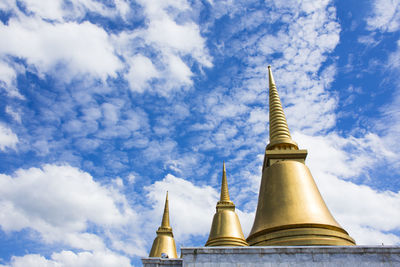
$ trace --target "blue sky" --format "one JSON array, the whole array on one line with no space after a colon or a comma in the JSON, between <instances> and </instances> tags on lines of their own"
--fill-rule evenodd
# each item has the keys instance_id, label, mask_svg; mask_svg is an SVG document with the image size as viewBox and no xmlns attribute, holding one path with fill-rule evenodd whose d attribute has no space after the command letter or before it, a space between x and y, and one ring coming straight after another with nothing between
<instances>
[{"instance_id":1,"label":"blue sky","mask_svg":"<svg viewBox=\"0 0 400 267\"><path fill-rule=\"evenodd\" d=\"M400 241L400 172L398 139L400 131L400 4L396 0L344 1L262 1L110 0L106 1L86 0L7 0L0 3L0 205L0 264L6 266L140 266L140 258L147 255L161 220L165 192L169 190L171 222L177 246L201 246L205 244L218 197L222 165L225 159L231 198L235 203L246 237L252 225L258 194L264 149L268 142L267 65L271 64L293 139L309 152L307 163L329 208L338 221L360 245L398 245Z\"/></svg>"}]
</instances>

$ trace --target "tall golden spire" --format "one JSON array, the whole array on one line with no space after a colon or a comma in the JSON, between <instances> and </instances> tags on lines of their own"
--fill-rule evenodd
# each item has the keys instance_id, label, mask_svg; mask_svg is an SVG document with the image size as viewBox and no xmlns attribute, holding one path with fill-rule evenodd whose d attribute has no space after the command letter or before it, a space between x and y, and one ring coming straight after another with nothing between
<instances>
[{"instance_id":1,"label":"tall golden spire","mask_svg":"<svg viewBox=\"0 0 400 267\"><path fill-rule=\"evenodd\" d=\"M268 66L269 80L269 106L270 110L269 115L269 129L270 142L267 147L268 150L277 149L298 149L297 144L291 138L285 115L282 106L275 83L270 66Z\"/></svg>"},{"instance_id":2,"label":"tall golden spire","mask_svg":"<svg viewBox=\"0 0 400 267\"><path fill-rule=\"evenodd\" d=\"M213 218L212 224L208 240L205 246L248 246L245 240L240 223L239 219L235 211L235 207L234 203L230 200L229 195L227 180L226 176L225 163L223 163L222 179L221 188L220 201L218 201L216 208L216 212Z\"/></svg>"},{"instance_id":3,"label":"tall golden spire","mask_svg":"<svg viewBox=\"0 0 400 267\"><path fill-rule=\"evenodd\" d=\"M221 185L220 202L231 202L230 200L227 181L226 175L225 162L223 162L222 182Z\"/></svg>"},{"instance_id":4,"label":"tall golden spire","mask_svg":"<svg viewBox=\"0 0 400 267\"><path fill-rule=\"evenodd\" d=\"M305 162L307 151L298 149L297 145L291 138L270 67L268 67L269 74L270 98L270 142L266 147L257 209L253 226L247 241L252 246L282 246L331 245L355 245L354 241L342 227L338 224L329 211L323 199Z\"/></svg>"},{"instance_id":5,"label":"tall golden spire","mask_svg":"<svg viewBox=\"0 0 400 267\"><path fill-rule=\"evenodd\" d=\"M167 191L164 210L161 225L156 232L157 236L154 241L150 252L149 257L159 257L164 256L170 258L177 258L177 254L175 241L173 235L172 228L170 227L169 214L168 192Z\"/></svg>"}]
</instances>

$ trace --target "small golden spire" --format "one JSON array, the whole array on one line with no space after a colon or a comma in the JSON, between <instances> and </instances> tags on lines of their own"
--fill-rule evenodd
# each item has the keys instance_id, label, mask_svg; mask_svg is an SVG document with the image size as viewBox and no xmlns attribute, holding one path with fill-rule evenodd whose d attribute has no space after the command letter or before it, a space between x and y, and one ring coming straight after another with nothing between
<instances>
[{"instance_id":1,"label":"small golden spire","mask_svg":"<svg viewBox=\"0 0 400 267\"><path fill-rule=\"evenodd\" d=\"M167 191L164 210L161 225L156 232L157 236L154 241L150 252L149 257L161 257L163 253L169 258L177 258L177 254L175 241L173 235L172 228L170 227L169 212L168 191Z\"/></svg>"},{"instance_id":2,"label":"small golden spire","mask_svg":"<svg viewBox=\"0 0 400 267\"><path fill-rule=\"evenodd\" d=\"M166 197L164 210L161 226L163 228L172 228L170 227L169 216L169 209L168 196L168 192L167 190Z\"/></svg>"},{"instance_id":3,"label":"small golden spire","mask_svg":"<svg viewBox=\"0 0 400 267\"><path fill-rule=\"evenodd\" d=\"M292 140L289 130L284 112L282 106L271 70L271 66L268 66L269 80L269 130L270 142L267 147L267 150L280 149L298 149L297 143Z\"/></svg>"},{"instance_id":4,"label":"small golden spire","mask_svg":"<svg viewBox=\"0 0 400 267\"><path fill-rule=\"evenodd\" d=\"M214 216L208 240L205 246L248 246L247 242L245 241L244 237L238 216L235 212L235 207L234 203L230 200L229 195L226 173L225 167L225 163L223 163L223 167L221 189L220 201L218 201L216 208L216 212Z\"/></svg>"}]
</instances>

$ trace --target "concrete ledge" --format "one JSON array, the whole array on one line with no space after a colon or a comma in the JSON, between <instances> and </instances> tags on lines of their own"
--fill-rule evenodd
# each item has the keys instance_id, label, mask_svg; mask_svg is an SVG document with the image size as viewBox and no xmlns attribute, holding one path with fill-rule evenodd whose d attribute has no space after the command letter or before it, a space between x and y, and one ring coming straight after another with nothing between
<instances>
[{"instance_id":1,"label":"concrete ledge","mask_svg":"<svg viewBox=\"0 0 400 267\"><path fill-rule=\"evenodd\" d=\"M391 266L400 266L400 246L284 246L271 247L193 247L181 248L181 259L147 258L142 259L143 266L148 267L220 267L243 267L247 266L274 267L298 267L302 266L313 267L341 267L378 266L382 267Z\"/></svg>"},{"instance_id":2,"label":"concrete ledge","mask_svg":"<svg viewBox=\"0 0 400 267\"><path fill-rule=\"evenodd\" d=\"M400 266L400 247L396 246L333 246L288 246L284 247L281 246L277 247L205 247L181 248L181 256L183 260L183 266L194 267L250 266L263 266L268 267L277 266L281 267L285 266L308 266L312 267L316 266L333 267L339 266L343 267L372 266Z\"/></svg>"},{"instance_id":3,"label":"concrete ledge","mask_svg":"<svg viewBox=\"0 0 400 267\"><path fill-rule=\"evenodd\" d=\"M257 254L265 254L288 253L332 253L343 253L347 254L362 253L376 253L380 254L391 253L400 254L400 246L255 246L253 247L189 247L181 248L182 255L187 254Z\"/></svg>"},{"instance_id":4,"label":"concrete ledge","mask_svg":"<svg viewBox=\"0 0 400 267\"><path fill-rule=\"evenodd\" d=\"M171 259L167 258L155 258L151 257L151 258L141 258L143 266L148 267L159 267L163 266L174 267L181 267L183 266L182 259L178 258Z\"/></svg>"}]
</instances>

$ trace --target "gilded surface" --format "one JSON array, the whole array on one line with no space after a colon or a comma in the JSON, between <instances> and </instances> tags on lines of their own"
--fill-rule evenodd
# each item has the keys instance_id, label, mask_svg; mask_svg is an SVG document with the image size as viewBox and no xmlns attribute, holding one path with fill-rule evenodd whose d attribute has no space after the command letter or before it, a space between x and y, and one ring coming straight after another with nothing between
<instances>
[{"instance_id":1,"label":"gilded surface","mask_svg":"<svg viewBox=\"0 0 400 267\"><path fill-rule=\"evenodd\" d=\"M173 235L172 229L170 226L169 215L169 211L168 192L167 192L164 210L161 225L156 232L157 236L154 241L150 252L149 257L161 257L163 253L169 257L167 258L177 258L177 254L175 241Z\"/></svg>"},{"instance_id":2,"label":"gilded surface","mask_svg":"<svg viewBox=\"0 0 400 267\"><path fill-rule=\"evenodd\" d=\"M235 211L235 207L232 201L230 200L229 195L227 180L226 175L225 164L224 162L223 167L220 201L217 203L216 212L213 218L212 224L209 237L207 242L205 246L247 246L238 217Z\"/></svg>"},{"instance_id":3,"label":"gilded surface","mask_svg":"<svg viewBox=\"0 0 400 267\"><path fill-rule=\"evenodd\" d=\"M286 119L278 93L272 73L270 66L268 66L269 78L269 88L270 86L269 95L269 130L270 142L266 149L280 149L278 148L298 149L297 143L293 141L290 134Z\"/></svg>"},{"instance_id":4,"label":"gilded surface","mask_svg":"<svg viewBox=\"0 0 400 267\"><path fill-rule=\"evenodd\" d=\"M309 170L305 164L307 150L298 150L297 145L291 138L270 67L269 66L270 106L270 142L267 146L265 156L258 203L255 220L247 242L253 246L289 246L312 245L355 245L354 241L340 225L335 220L328 209L319 191Z\"/></svg>"}]
</instances>

